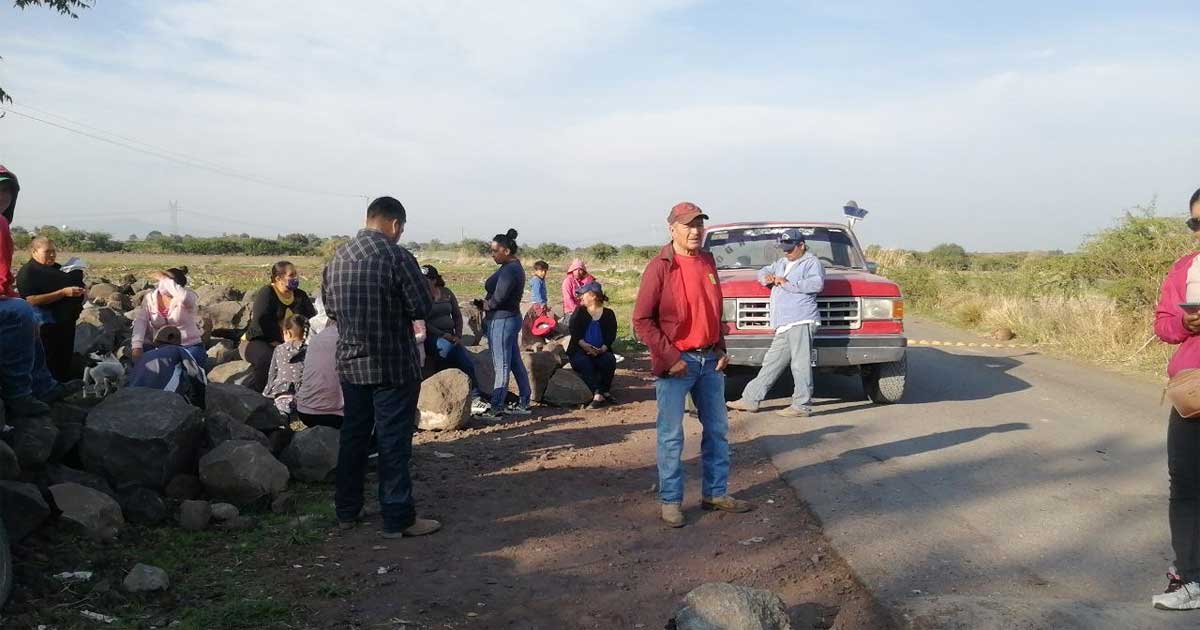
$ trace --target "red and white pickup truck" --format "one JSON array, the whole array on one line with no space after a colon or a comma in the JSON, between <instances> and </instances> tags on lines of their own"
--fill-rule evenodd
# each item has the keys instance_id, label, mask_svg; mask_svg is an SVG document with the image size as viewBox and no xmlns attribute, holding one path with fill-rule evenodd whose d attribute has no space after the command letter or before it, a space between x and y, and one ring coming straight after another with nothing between
<instances>
[{"instance_id":1,"label":"red and white pickup truck","mask_svg":"<svg viewBox=\"0 0 1200 630\"><path fill-rule=\"evenodd\" d=\"M815 334L812 362L817 370L860 374L866 394L874 403L897 403L903 395L906 375L906 341L903 324L904 306L899 285L876 274L874 264L867 261L853 231L845 224L786 221L782 222L749 222L708 226L703 247L715 256L724 299L722 317L731 364L738 366L760 366L772 339L770 291L757 282L757 271L781 257L776 238L785 229L800 229L806 236L808 250L821 260L827 273L824 288L817 300L822 321Z\"/></svg>"}]
</instances>

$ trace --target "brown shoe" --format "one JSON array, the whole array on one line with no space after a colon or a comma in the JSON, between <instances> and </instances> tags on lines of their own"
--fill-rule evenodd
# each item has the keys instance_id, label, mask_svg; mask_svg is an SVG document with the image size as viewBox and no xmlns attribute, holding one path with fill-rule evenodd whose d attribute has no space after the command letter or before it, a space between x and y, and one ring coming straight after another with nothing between
<instances>
[{"instance_id":1,"label":"brown shoe","mask_svg":"<svg viewBox=\"0 0 1200 630\"><path fill-rule=\"evenodd\" d=\"M792 407L790 406L777 412L777 415L784 417L799 418L806 418L811 416L811 411L807 409Z\"/></svg>"},{"instance_id":2,"label":"brown shoe","mask_svg":"<svg viewBox=\"0 0 1200 630\"><path fill-rule=\"evenodd\" d=\"M680 528L687 524L680 504L668 503L664 503L661 507L661 516L663 521L669 526L673 528Z\"/></svg>"},{"instance_id":3,"label":"brown shoe","mask_svg":"<svg viewBox=\"0 0 1200 630\"><path fill-rule=\"evenodd\" d=\"M397 532L390 532L386 531L382 532L381 536L386 539L392 539L404 537L414 537L428 535L436 532L440 530L442 525L439 521L431 519L425 519L417 518L412 526Z\"/></svg>"},{"instance_id":4,"label":"brown shoe","mask_svg":"<svg viewBox=\"0 0 1200 630\"><path fill-rule=\"evenodd\" d=\"M727 407L731 410L740 411L750 413L757 413L759 409L758 405L749 403L744 398L727 403Z\"/></svg>"},{"instance_id":5,"label":"brown shoe","mask_svg":"<svg viewBox=\"0 0 1200 630\"><path fill-rule=\"evenodd\" d=\"M702 509L708 511L713 511L717 510L736 513L743 513L751 511L753 507L749 502L733 498L726 494L725 496L712 498L703 498L701 502Z\"/></svg>"}]
</instances>

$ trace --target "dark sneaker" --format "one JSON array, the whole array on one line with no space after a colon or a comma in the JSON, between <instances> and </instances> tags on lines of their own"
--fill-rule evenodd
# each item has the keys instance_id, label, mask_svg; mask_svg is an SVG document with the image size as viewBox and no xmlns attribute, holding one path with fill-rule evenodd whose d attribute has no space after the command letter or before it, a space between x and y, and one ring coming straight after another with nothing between
<instances>
[{"instance_id":1,"label":"dark sneaker","mask_svg":"<svg viewBox=\"0 0 1200 630\"><path fill-rule=\"evenodd\" d=\"M1184 583L1183 579L1178 573L1176 567L1172 565L1168 568L1167 576L1169 581L1168 586L1164 593L1172 593L1183 587Z\"/></svg>"},{"instance_id":2,"label":"dark sneaker","mask_svg":"<svg viewBox=\"0 0 1200 630\"><path fill-rule=\"evenodd\" d=\"M31 395L26 395L19 397L10 399L6 402L7 410L11 418L43 416L50 414L50 406Z\"/></svg>"},{"instance_id":3,"label":"dark sneaker","mask_svg":"<svg viewBox=\"0 0 1200 630\"><path fill-rule=\"evenodd\" d=\"M528 416L532 414L531 409L526 405L512 404L507 406L503 412L504 415L515 416Z\"/></svg>"},{"instance_id":4,"label":"dark sneaker","mask_svg":"<svg viewBox=\"0 0 1200 630\"><path fill-rule=\"evenodd\" d=\"M487 410L482 413L475 414L473 417L484 422L496 422L501 420L503 416L503 411L495 409L489 407Z\"/></svg>"},{"instance_id":5,"label":"dark sneaker","mask_svg":"<svg viewBox=\"0 0 1200 630\"><path fill-rule=\"evenodd\" d=\"M413 525L403 530L394 532L383 531L380 536L386 539L394 539L404 537L415 537L428 535L436 532L440 530L442 526L439 521L431 519L425 519L417 518Z\"/></svg>"},{"instance_id":6,"label":"dark sneaker","mask_svg":"<svg viewBox=\"0 0 1200 630\"><path fill-rule=\"evenodd\" d=\"M750 512L753 508L749 502L733 498L727 495L726 496L711 498L702 498L701 505L702 509L709 511L722 511L738 513Z\"/></svg>"}]
</instances>

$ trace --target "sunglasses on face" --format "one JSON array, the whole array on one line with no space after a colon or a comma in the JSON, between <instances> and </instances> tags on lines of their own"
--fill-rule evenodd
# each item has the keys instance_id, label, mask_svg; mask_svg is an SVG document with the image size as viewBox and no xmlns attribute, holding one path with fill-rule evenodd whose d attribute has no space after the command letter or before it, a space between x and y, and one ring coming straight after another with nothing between
<instances>
[{"instance_id":1,"label":"sunglasses on face","mask_svg":"<svg viewBox=\"0 0 1200 630\"><path fill-rule=\"evenodd\" d=\"M1193 232L1200 231L1200 217L1192 217L1188 219L1187 218L1186 223L1187 227Z\"/></svg>"}]
</instances>

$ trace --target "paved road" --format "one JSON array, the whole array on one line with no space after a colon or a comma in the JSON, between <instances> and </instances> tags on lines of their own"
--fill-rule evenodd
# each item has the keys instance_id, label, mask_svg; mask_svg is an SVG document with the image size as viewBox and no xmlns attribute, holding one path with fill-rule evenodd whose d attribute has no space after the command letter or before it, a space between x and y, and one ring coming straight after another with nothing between
<instances>
[{"instance_id":1,"label":"paved road","mask_svg":"<svg viewBox=\"0 0 1200 630\"><path fill-rule=\"evenodd\" d=\"M798 423L767 413L736 421L752 422L783 476L814 509L836 547L866 583L911 628L1013 628L1147 629L1200 627L1200 614L1153 611L1148 599L1165 586L1164 572L1171 558L1167 525L1165 438L1167 407L1159 405L1161 387L1151 380L1127 377L1040 355L1035 349L911 348L906 402L885 408L865 404L857 380L834 377L818 380L817 416ZM909 325L910 338L968 340L965 334L916 320Z\"/></svg>"}]
</instances>

